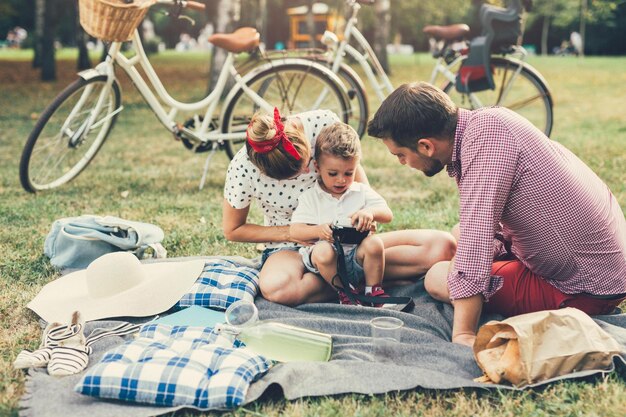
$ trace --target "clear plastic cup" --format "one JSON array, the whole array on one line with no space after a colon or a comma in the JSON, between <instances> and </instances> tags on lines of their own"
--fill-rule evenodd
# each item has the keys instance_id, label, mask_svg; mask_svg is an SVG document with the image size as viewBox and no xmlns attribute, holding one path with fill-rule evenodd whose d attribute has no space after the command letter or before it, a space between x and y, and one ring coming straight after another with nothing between
<instances>
[{"instance_id":1,"label":"clear plastic cup","mask_svg":"<svg viewBox=\"0 0 626 417\"><path fill-rule=\"evenodd\" d=\"M393 354L394 346L401 342L402 328L404 326L404 322L400 319L392 317L377 317L370 320L371 335L373 339L374 350L377 355L386 356L392 356Z\"/></svg>"}]
</instances>

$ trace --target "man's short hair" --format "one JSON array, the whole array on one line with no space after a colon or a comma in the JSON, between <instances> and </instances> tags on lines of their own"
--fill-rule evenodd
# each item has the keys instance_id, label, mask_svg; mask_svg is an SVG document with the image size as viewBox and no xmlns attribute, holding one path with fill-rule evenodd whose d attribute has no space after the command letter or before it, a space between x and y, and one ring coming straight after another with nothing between
<instances>
[{"instance_id":1,"label":"man's short hair","mask_svg":"<svg viewBox=\"0 0 626 417\"><path fill-rule=\"evenodd\" d=\"M384 139L390 138L399 145L415 150L417 146L417 139L431 137L442 139L453 140L457 122L457 107L445 93L436 87L424 82L402 84L385 99L368 125L368 134L373 137Z\"/></svg>"}]
</instances>

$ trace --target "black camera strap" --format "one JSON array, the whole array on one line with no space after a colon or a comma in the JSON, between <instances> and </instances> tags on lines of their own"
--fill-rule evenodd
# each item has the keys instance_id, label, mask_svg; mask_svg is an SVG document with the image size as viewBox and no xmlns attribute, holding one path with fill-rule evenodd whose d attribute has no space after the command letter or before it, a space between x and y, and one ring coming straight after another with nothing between
<instances>
[{"instance_id":1,"label":"black camera strap","mask_svg":"<svg viewBox=\"0 0 626 417\"><path fill-rule=\"evenodd\" d=\"M406 307L413 305L413 301L411 297L390 297L371 296L353 293L350 289L354 289L358 284L355 277L348 274L345 255L339 236L333 234L334 242L333 244L337 254L337 275L333 277L332 284L334 288L345 293L349 300L352 302L358 301L362 303L371 304L394 304L403 305ZM339 277L342 287L336 286L334 282L337 276Z\"/></svg>"}]
</instances>

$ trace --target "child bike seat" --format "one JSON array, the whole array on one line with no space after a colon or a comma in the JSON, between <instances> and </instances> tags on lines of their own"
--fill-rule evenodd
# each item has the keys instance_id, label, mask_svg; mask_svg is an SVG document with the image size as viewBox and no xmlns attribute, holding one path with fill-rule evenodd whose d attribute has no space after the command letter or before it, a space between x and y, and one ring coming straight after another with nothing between
<instances>
[{"instance_id":1,"label":"child bike seat","mask_svg":"<svg viewBox=\"0 0 626 417\"><path fill-rule=\"evenodd\" d=\"M234 33L226 34L220 33L211 35L208 40L210 42L214 45L234 53L247 52L253 50L259 46L260 40L260 35L255 28L249 27L242 27L233 32Z\"/></svg>"},{"instance_id":2,"label":"child bike seat","mask_svg":"<svg viewBox=\"0 0 626 417\"><path fill-rule=\"evenodd\" d=\"M522 16L524 9L520 0L509 0L507 9L487 4L482 4L479 15L483 33L470 41L470 45L468 58L464 61L456 79L456 90L462 93L475 92L495 88L490 66L490 57L493 52L499 52L513 45L517 44L522 34Z\"/></svg>"}]
</instances>

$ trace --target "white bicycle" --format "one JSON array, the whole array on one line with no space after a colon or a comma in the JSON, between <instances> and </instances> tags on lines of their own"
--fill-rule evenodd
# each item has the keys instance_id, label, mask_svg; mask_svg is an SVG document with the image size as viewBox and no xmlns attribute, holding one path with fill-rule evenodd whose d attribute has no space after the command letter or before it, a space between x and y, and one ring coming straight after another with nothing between
<instances>
[{"instance_id":1,"label":"white bicycle","mask_svg":"<svg viewBox=\"0 0 626 417\"><path fill-rule=\"evenodd\" d=\"M428 26L423 29L437 47L433 49L433 55L437 60L429 82L434 85L442 75L444 83L441 87L453 100L458 106L472 109L496 105L509 108L524 116L547 135L551 132L553 121L553 108L552 97L545 80L537 70L525 62L528 53L520 46L508 45L490 57L491 71L495 85L493 89L486 89L479 91L459 92L456 87L457 73L468 56L468 45L466 37L469 33L469 26L462 24L447 26ZM361 136L365 132L369 114L369 104L363 81L350 65L345 62L347 57L359 65L380 102L395 89L369 43L357 27L357 16L362 4L372 5L376 0L345 0L351 11L350 17L347 21L340 41L336 33L327 30L322 37L322 41L327 47L325 54L309 54L307 58L324 62L345 83L352 105L350 116L350 123ZM521 4L517 0L511 1L508 9L502 9L491 6L492 10L511 14L520 13Z\"/></svg>"},{"instance_id":2,"label":"white bicycle","mask_svg":"<svg viewBox=\"0 0 626 417\"><path fill-rule=\"evenodd\" d=\"M259 36L255 28L241 28L231 34L215 34L209 40L215 45L229 51L215 87L203 100L191 103L178 102L167 91L148 59L137 31L133 27L132 44L134 55L128 58L121 53L122 41L111 42L106 60L94 68L78 73L79 78L60 93L41 114L25 144L20 161L20 180L24 189L32 193L57 188L73 179L83 171L101 148L123 109L120 88L115 75L115 67L119 66L129 77L161 124L193 152L209 152L200 185L202 189L211 157L216 150L224 149L231 159L245 138L245 131L252 115L260 109L270 113L275 106L285 115L320 108L332 110L347 123L349 116L349 103L345 88L337 76L325 66L305 59L295 58L263 60L263 52L251 55L256 64L246 73L240 73L234 64L236 53L258 50ZM170 0L148 0L152 4L159 3L175 7L175 15L185 8L204 9L204 4L192 1ZM235 80L223 103L221 100L230 75ZM193 117L183 120L176 120L181 112L194 113ZM221 102L221 111L217 117L217 107ZM141 67L147 79L139 72L137 67Z\"/></svg>"}]
</instances>

